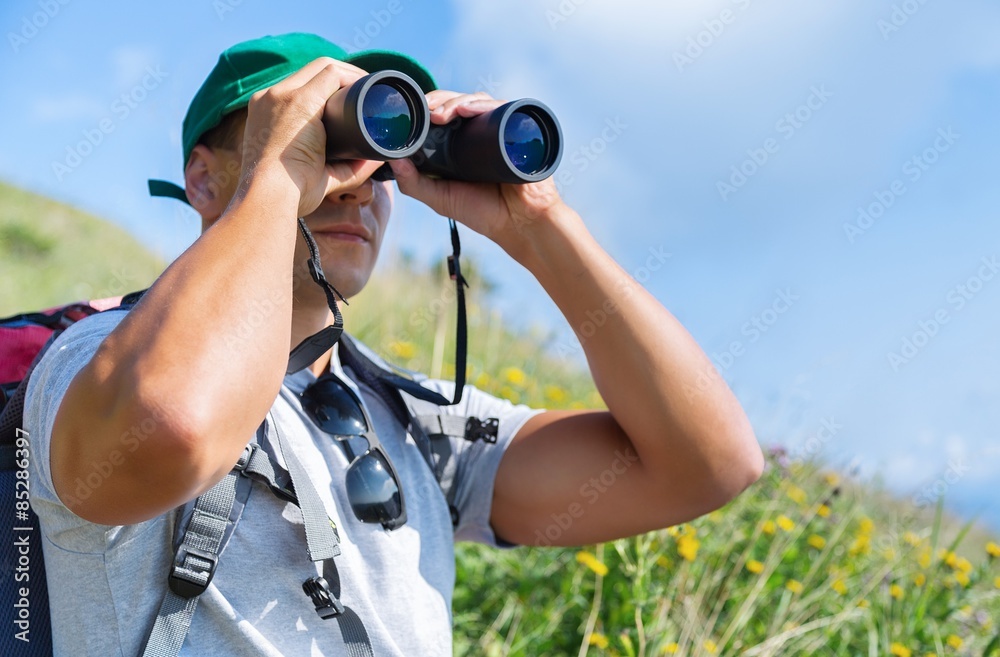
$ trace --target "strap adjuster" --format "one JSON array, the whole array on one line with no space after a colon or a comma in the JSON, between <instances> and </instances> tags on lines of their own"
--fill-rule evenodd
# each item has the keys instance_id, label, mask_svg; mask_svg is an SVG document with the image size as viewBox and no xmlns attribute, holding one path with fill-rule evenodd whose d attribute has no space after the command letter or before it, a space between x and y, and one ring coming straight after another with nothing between
<instances>
[{"instance_id":1,"label":"strap adjuster","mask_svg":"<svg viewBox=\"0 0 1000 657\"><path fill-rule=\"evenodd\" d=\"M207 588L213 579L218 563L218 555L182 544L178 549L175 558L168 580L169 588L180 597L187 599L201 595ZM200 579L194 579L190 573L202 574L206 575L203 583ZM207 562L207 567L196 560ZM192 561L189 557L196 557Z\"/></svg>"},{"instance_id":2,"label":"strap adjuster","mask_svg":"<svg viewBox=\"0 0 1000 657\"><path fill-rule=\"evenodd\" d=\"M482 440L487 443L494 444L497 442L499 418L486 418L484 421L476 417L469 417L466 422L464 438L467 440L474 442L478 440Z\"/></svg>"},{"instance_id":3,"label":"strap adjuster","mask_svg":"<svg viewBox=\"0 0 1000 657\"><path fill-rule=\"evenodd\" d=\"M303 590L311 599L319 616L325 620L338 616L344 612L344 607L337 597L333 594L326 579L320 576L315 576L306 580L302 586Z\"/></svg>"}]
</instances>

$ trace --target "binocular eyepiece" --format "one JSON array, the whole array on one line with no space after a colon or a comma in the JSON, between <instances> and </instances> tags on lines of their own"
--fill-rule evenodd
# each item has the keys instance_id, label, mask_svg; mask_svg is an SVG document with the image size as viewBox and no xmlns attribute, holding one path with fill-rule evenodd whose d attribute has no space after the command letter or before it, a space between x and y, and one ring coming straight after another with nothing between
<instances>
[{"instance_id":1,"label":"binocular eyepiece","mask_svg":"<svg viewBox=\"0 0 1000 657\"><path fill-rule=\"evenodd\" d=\"M530 99L509 102L490 112L468 119L458 118L445 125L431 125L428 106L422 90L409 76L397 71L381 71L364 77L330 97L322 117L327 134L327 160L364 159L382 161L411 158L420 172L441 178L476 182L521 183L541 181L553 174L563 154L561 126L550 109L540 102ZM378 180L392 179L392 170L386 164L372 176Z\"/></svg>"}]
</instances>

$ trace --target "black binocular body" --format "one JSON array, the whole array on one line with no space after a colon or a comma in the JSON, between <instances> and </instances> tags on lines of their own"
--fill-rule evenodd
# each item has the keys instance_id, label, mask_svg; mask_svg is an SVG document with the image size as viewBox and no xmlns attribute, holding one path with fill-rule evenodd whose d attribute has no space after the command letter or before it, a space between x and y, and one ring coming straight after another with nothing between
<instances>
[{"instance_id":1,"label":"black binocular body","mask_svg":"<svg viewBox=\"0 0 1000 657\"><path fill-rule=\"evenodd\" d=\"M520 183L541 181L553 174L562 156L562 135L560 125L551 110L538 100L526 99L509 102L494 110L468 119L459 118L445 125L432 125L426 99L421 89L409 76L397 71L381 71L364 77L330 97L325 108L323 119L327 134L327 161L361 159L381 161L410 158L421 172L440 178L475 182ZM392 179L392 171L386 164L372 176L378 180Z\"/></svg>"}]
</instances>

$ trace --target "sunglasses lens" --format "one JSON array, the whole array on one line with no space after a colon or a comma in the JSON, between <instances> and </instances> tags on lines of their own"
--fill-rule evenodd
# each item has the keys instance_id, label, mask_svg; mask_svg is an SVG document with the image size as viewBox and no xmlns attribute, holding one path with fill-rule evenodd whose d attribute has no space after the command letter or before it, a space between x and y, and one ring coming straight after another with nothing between
<instances>
[{"instance_id":1,"label":"sunglasses lens","mask_svg":"<svg viewBox=\"0 0 1000 657\"><path fill-rule=\"evenodd\" d=\"M340 436L354 436L364 434L368 429L362 410L352 395L336 379L326 378L319 380L303 392L302 397L303 407L317 425L325 432Z\"/></svg>"},{"instance_id":2,"label":"sunglasses lens","mask_svg":"<svg viewBox=\"0 0 1000 657\"><path fill-rule=\"evenodd\" d=\"M400 490L383 455L378 451L368 451L349 467L346 476L347 492L355 514L360 521L368 523L386 523L399 518L402 513L402 502Z\"/></svg>"}]
</instances>

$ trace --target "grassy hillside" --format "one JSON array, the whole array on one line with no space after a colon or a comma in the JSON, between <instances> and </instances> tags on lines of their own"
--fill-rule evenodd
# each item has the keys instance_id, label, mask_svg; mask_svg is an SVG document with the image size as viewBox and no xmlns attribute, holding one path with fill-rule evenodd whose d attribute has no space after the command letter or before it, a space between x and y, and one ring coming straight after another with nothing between
<instances>
[{"instance_id":1,"label":"grassy hillside","mask_svg":"<svg viewBox=\"0 0 1000 657\"><path fill-rule=\"evenodd\" d=\"M928 655L1000 655L1000 544L982 530L946 517L939 507L923 509L816 461L790 461L781 450L771 449L764 478L726 508L687 524L639 537L581 549L523 548L500 551L472 545L458 545L458 581L454 602L456 655L819 655L924 657ZM85 297L120 293L147 285L162 267L124 233L102 221L24 192L0 185L0 271L15 282L0 291L0 315ZM453 376L455 289L441 268L427 271L397 256L344 311L347 329L400 365L446 379ZM572 364L539 352L548 335L516 333L489 304L488 287L469 262L469 382L515 402L551 408L601 407L601 400L587 374ZM761 436L763 444L781 443L781 436Z\"/></svg>"},{"instance_id":2,"label":"grassy hillside","mask_svg":"<svg viewBox=\"0 0 1000 657\"><path fill-rule=\"evenodd\" d=\"M117 296L148 286L166 266L125 231L108 222L55 201L0 183L0 278L4 283L0 288L0 317L83 299Z\"/></svg>"}]
</instances>

